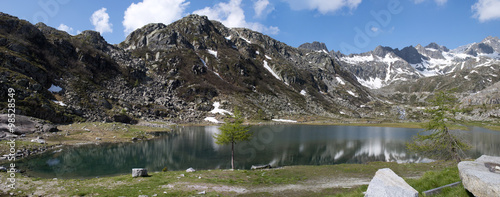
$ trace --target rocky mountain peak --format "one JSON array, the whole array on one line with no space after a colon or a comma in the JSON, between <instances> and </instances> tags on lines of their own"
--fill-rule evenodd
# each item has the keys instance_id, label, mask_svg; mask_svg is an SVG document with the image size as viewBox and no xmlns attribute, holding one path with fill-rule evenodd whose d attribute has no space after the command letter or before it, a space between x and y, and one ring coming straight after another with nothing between
<instances>
[{"instance_id":1,"label":"rocky mountain peak","mask_svg":"<svg viewBox=\"0 0 500 197\"><path fill-rule=\"evenodd\" d=\"M480 43L482 43L486 44L492 47L496 52L500 53L500 39L498 37L488 36L487 38L483 39L484 40Z\"/></svg>"},{"instance_id":2,"label":"rocky mountain peak","mask_svg":"<svg viewBox=\"0 0 500 197\"><path fill-rule=\"evenodd\" d=\"M482 43L485 43L498 42L496 43L500 42L500 39L497 37L489 36L482 40Z\"/></svg>"},{"instance_id":3,"label":"rocky mountain peak","mask_svg":"<svg viewBox=\"0 0 500 197\"><path fill-rule=\"evenodd\" d=\"M327 52L328 52L328 50L325 44L325 43L315 41L312 43L305 43L299 46L299 47L297 48L306 49L317 51L323 51L323 50Z\"/></svg>"},{"instance_id":4,"label":"rocky mountain peak","mask_svg":"<svg viewBox=\"0 0 500 197\"><path fill-rule=\"evenodd\" d=\"M381 57L385 57L388 53L393 52L394 52L394 49L393 49L389 47L385 47L378 45L380 46L377 46L373 52L374 55Z\"/></svg>"},{"instance_id":5,"label":"rocky mountain peak","mask_svg":"<svg viewBox=\"0 0 500 197\"><path fill-rule=\"evenodd\" d=\"M226 41L217 28L206 16L190 15L168 25L165 25L160 23L150 24L136 30L129 35L124 42L120 43L119 47L131 50L147 47L151 50L162 50L174 48L184 48L205 49L215 47L215 45L220 44Z\"/></svg>"},{"instance_id":6,"label":"rocky mountain peak","mask_svg":"<svg viewBox=\"0 0 500 197\"><path fill-rule=\"evenodd\" d=\"M447 52L450 50L447 47L443 46L440 45L434 42L431 43L426 46L425 47L425 48L429 48L443 51Z\"/></svg>"},{"instance_id":7,"label":"rocky mountain peak","mask_svg":"<svg viewBox=\"0 0 500 197\"><path fill-rule=\"evenodd\" d=\"M406 47L401 50L397 49L394 51L396 55L397 55L402 58L406 61L411 64L414 64L421 63L423 59L427 59L427 58L419 53L415 47L411 46L407 47Z\"/></svg>"},{"instance_id":8,"label":"rocky mountain peak","mask_svg":"<svg viewBox=\"0 0 500 197\"><path fill-rule=\"evenodd\" d=\"M103 38L99 32L91 30L87 30L82 32L78 35L76 37L83 40L94 47L95 48L104 51L106 51L109 45L105 39Z\"/></svg>"},{"instance_id":9,"label":"rocky mountain peak","mask_svg":"<svg viewBox=\"0 0 500 197\"><path fill-rule=\"evenodd\" d=\"M477 56L477 55L482 53L483 54L489 54L494 53L494 49L488 44L487 44L480 42L482 43L477 43L468 48L466 52L465 50L465 53L473 56Z\"/></svg>"}]
</instances>

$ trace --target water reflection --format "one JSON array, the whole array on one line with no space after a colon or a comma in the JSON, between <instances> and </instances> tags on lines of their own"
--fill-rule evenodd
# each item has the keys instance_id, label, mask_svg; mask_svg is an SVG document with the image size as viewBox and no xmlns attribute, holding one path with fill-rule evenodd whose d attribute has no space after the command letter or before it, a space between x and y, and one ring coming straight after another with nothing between
<instances>
[{"instance_id":1,"label":"water reflection","mask_svg":"<svg viewBox=\"0 0 500 197\"><path fill-rule=\"evenodd\" d=\"M275 166L298 165L318 165L348 163L365 163L371 161L418 162L425 161L420 157L406 152L405 143L419 131L415 129L342 126L277 125L272 126L253 126L254 137L251 141L236 145L236 167L247 169L256 164L271 164ZM44 154L19 164L23 169L27 169L30 175L45 177L73 178L78 177L92 177L130 173L131 168L144 167L151 171L159 171L165 167L171 170L184 170L190 167L197 169L207 169L230 168L230 146L221 146L216 144L212 137L218 130L216 126L207 127L179 127L174 131L166 134L160 138L150 141L134 143L91 145L65 148L63 151ZM471 132L464 133L465 138L471 140L471 144L475 147L470 153L472 157L477 157L483 154L500 155L500 133L473 127Z\"/></svg>"}]
</instances>

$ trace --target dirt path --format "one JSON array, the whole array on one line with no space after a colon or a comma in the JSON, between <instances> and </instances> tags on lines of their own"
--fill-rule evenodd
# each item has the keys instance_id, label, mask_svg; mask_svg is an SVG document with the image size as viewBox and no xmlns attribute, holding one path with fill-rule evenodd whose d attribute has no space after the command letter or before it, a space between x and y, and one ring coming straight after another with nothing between
<instances>
[{"instance_id":1,"label":"dirt path","mask_svg":"<svg viewBox=\"0 0 500 197\"><path fill-rule=\"evenodd\" d=\"M228 195L235 195L259 193L282 194L288 194L287 197L291 194L295 194L300 196L305 193L312 192L320 192L325 189L340 188L350 188L358 186L365 185L369 184L370 178L325 178L321 179L310 180L306 181L295 184L291 184L272 186L259 186L248 188L237 186L220 185L216 184L202 183L196 184L185 182L178 182L162 186L162 188L169 189L179 189L187 191L194 191L192 190L201 191L222 193Z\"/></svg>"}]
</instances>

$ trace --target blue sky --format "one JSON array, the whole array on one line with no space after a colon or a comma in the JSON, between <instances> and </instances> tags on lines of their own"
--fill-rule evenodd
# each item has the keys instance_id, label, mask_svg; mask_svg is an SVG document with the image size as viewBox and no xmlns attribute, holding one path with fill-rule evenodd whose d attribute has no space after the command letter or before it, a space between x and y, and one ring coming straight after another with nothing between
<instances>
[{"instance_id":1,"label":"blue sky","mask_svg":"<svg viewBox=\"0 0 500 197\"><path fill-rule=\"evenodd\" d=\"M500 36L500 0L461 0L457 1L445 0L281 0L221 0L217 1L195 0L89 0L85 1L69 0L32 0L30 1L0 1L0 11L34 23L43 22L50 26L67 31L73 35L85 30L98 30L109 43L116 44L122 42L131 31L148 23L155 22L170 23L192 13L206 15L211 19L220 20L228 27L245 27L262 32L278 40L294 47L306 42L320 41L326 43L329 50L340 51L347 54L370 51L379 45L397 48L419 44L426 45L433 41L452 49L462 45L480 41L488 36Z\"/></svg>"}]
</instances>

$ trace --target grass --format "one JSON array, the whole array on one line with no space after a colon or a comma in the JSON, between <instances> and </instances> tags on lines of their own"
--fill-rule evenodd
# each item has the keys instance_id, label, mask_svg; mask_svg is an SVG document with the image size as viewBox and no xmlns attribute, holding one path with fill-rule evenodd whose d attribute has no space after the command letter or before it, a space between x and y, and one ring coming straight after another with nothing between
<instances>
[{"instance_id":1,"label":"grass","mask_svg":"<svg viewBox=\"0 0 500 197\"><path fill-rule=\"evenodd\" d=\"M382 162L375 162L366 164L349 164L314 166L290 166L279 169L261 170L206 170L189 173L181 171L154 172L148 177L133 178L129 175L124 175L87 179L49 179L18 176L17 181L17 189L9 191L20 195L65 196L136 196L141 195L194 196L205 190L205 196L234 196L238 195L245 196L268 196L272 195L293 196L362 196L367 187L366 185L360 185L347 188L339 187L322 187L318 186L326 183L347 180L359 180L367 183L379 168L390 168L399 175L405 178L409 184L420 192L451 183L459 181L457 166L451 162L438 162L423 164L402 164ZM458 187L444 190L441 196L468 196L467 192L459 185ZM7 173L0 173L0 179L4 181L7 177ZM279 191L275 188L285 188Z\"/></svg>"},{"instance_id":2,"label":"grass","mask_svg":"<svg viewBox=\"0 0 500 197\"><path fill-rule=\"evenodd\" d=\"M110 123L88 122L86 123L77 123L66 125L62 125L57 128L62 131L55 133L49 133L48 135L35 133L26 135L26 137L16 139L16 150L29 149L36 149L42 147L50 147L56 145L70 145L86 143L122 142L128 142L132 140L132 138L140 138L144 137L148 139L154 138L154 135L149 135L146 133L159 132L165 132L170 131L170 129L126 124L120 123ZM8 143L0 143L0 155L8 154L10 148ZM47 144L41 144L30 141L39 136L43 136Z\"/></svg>"},{"instance_id":3,"label":"grass","mask_svg":"<svg viewBox=\"0 0 500 197\"><path fill-rule=\"evenodd\" d=\"M425 191L456 182L460 181L459 173L457 167L449 167L439 171L430 171L425 173L420 179L414 180L406 180L409 184L423 195L422 191ZM444 188L440 194L434 196L438 197L439 196L443 196L468 197L469 193L465 190L462 184L455 187Z\"/></svg>"}]
</instances>

